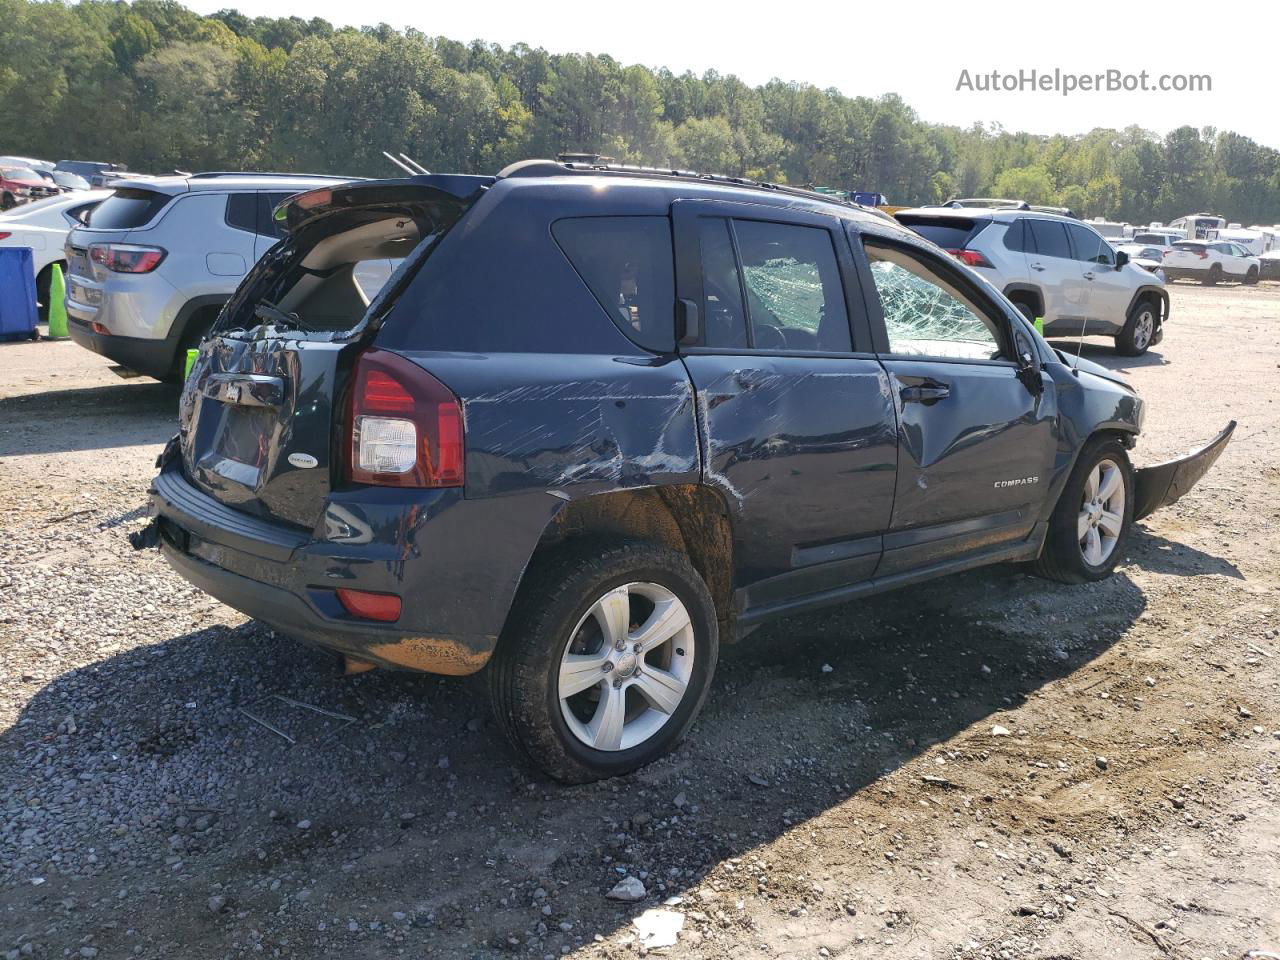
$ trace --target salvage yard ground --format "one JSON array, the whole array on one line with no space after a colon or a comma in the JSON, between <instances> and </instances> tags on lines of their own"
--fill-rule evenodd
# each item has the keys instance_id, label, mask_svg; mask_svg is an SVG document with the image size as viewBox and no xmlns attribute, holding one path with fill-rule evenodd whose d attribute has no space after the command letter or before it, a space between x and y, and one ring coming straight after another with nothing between
<instances>
[{"instance_id":1,"label":"salvage yard ground","mask_svg":"<svg viewBox=\"0 0 1280 960\"><path fill-rule=\"evenodd\" d=\"M645 950L632 919L658 906L684 926L669 956L718 958L1237 957L1248 947L1280 947L1280 287L1171 287L1174 313L1164 344L1133 361L1092 340L1085 355L1128 374L1150 404L1137 462L1169 458L1238 418L1237 438L1195 493L1139 525L1114 578L1094 586L1064 587L1004 566L767 626L724 652L707 708L686 744L667 760L618 781L565 789L517 769L486 714L480 681L376 672L344 679L330 658L281 637L184 585L153 552L131 551L155 454L174 429L175 389L146 381L118 381L101 359L68 343L0 344L0 956L74 958L633 956ZM646 899L631 905L604 896L625 875L642 881Z\"/></svg>"}]
</instances>

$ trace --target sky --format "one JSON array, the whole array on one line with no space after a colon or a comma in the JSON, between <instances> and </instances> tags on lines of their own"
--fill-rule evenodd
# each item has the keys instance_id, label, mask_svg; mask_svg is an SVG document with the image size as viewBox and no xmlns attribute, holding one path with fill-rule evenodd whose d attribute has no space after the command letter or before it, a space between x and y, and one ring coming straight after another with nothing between
<instances>
[{"instance_id":1,"label":"sky","mask_svg":"<svg viewBox=\"0 0 1280 960\"><path fill-rule=\"evenodd\" d=\"M248 15L322 17L337 25L391 24L467 42L476 38L509 46L520 41L553 52L604 53L624 62L698 73L711 68L757 86L774 77L838 89L850 97L899 93L926 121L968 126L978 121L1027 132L1077 134L1099 127L1138 125L1162 134L1181 125L1233 130L1280 150L1280 73L1276 69L1280 4L1215 5L1224 15L1207 34L1204 1L1171 0L1043 6L1004 0L986 0L982 4L901 2L872 5L811 0L802 6L783 3L597 3L553 4L491 0L481 3L417 3L400 0L187 0L188 5L204 15L230 5ZM1209 75L1211 91L1074 91L982 92L980 77L995 70L1006 76L1026 72L1092 75L1111 70L1136 77L1145 70L1153 88L1165 75ZM1231 28L1228 16L1238 13L1243 21ZM960 89L966 70L971 89Z\"/></svg>"}]
</instances>

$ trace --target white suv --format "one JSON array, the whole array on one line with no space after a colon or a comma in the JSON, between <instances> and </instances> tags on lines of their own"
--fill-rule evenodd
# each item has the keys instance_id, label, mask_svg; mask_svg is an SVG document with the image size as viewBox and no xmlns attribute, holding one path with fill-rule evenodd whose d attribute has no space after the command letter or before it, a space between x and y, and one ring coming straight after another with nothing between
<instances>
[{"instance_id":1,"label":"white suv","mask_svg":"<svg viewBox=\"0 0 1280 960\"><path fill-rule=\"evenodd\" d=\"M1026 209L922 207L897 212L898 221L951 253L1004 293L1029 319L1043 318L1043 332L1049 336L1100 335L1114 337L1118 353L1137 356L1161 341L1170 303L1162 279L1130 262L1127 254L1115 251L1108 241L1086 223L1067 217Z\"/></svg>"},{"instance_id":2,"label":"white suv","mask_svg":"<svg viewBox=\"0 0 1280 960\"><path fill-rule=\"evenodd\" d=\"M1239 244L1231 241L1200 241L1185 240L1176 242L1164 258L1163 265L1166 275L1170 280L1183 279L1194 279L1211 286L1221 281L1234 281L1251 285L1257 283L1261 275L1261 260Z\"/></svg>"},{"instance_id":3,"label":"white suv","mask_svg":"<svg viewBox=\"0 0 1280 960\"><path fill-rule=\"evenodd\" d=\"M163 380L178 380L187 348L197 345L247 272L282 235L271 214L275 206L294 194L348 181L344 178L286 174L206 173L192 175L113 182L114 193L91 212L87 222L72 229L66 240L68 333L74 341L132 370Z\"/></svg>"}]
</instances>

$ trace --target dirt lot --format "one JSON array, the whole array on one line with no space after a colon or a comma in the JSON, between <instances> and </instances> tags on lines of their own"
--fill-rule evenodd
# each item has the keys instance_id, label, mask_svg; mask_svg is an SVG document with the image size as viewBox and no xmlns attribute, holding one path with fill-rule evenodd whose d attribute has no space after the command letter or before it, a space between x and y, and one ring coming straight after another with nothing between
<instances>
[{"instance_id":1,"label":"dirt lot","mask_svg":"<svg viewBox=\"0 0 1280 960\"><path fill-rule=\"evenodd\" d=\"M1101 340L1084 347L1088 357L1126 370L1150 404L1138 462L1173 456L1237 417L1238 437L1195 494L1139 525L1117 575L1101 585L1066 587L995 568L765 627L724 653L707 709L688 742L670 759L617 782L565 789L517 769L488 719L480 682L380 673L344 679L329 658L288 641L185 586L153 553L130 550L154 456L173 429L174 390L145 381L119 381L100 359L67 343L0 345L0 955L47 957L419 956L624 957L647 951L632 920L655 906L681 916L677 957L1221 958L1280 944L1280 344L1280 285L1249 288L1174 286L1174 316L1164 343L1139 361L1123 362ZM604 896L623 875L643 881L645 901L621 904Z\"/></svg>"}]
</instances>

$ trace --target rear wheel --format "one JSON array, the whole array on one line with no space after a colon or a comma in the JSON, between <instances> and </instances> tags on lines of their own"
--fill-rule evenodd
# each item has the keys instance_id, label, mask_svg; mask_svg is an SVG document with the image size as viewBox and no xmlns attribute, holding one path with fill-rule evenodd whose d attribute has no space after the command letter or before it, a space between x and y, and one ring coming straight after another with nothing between
<instances>
[{"instance_id":1,"label":"rear wheel","mask_svg":"<svg viewBox=\"0 0 1280 960\"><path fill-rule=\"evenodd\" d=\"M654 544L630 542L617 544L587 543L567 549L529 573L488 670L492 703L497 720L517 752L532 765L559 781L579 783L627 773L665 755L685 735L705 700L718 656L718 631L714 605L704 582L683 554Z\"/></svg>"},{"instance_id":2,"label":"rear wheel","mask_svg":"<svg viewBox=\"0 0 1280 960\"><path fill-rule=\"evenodd\" d=\"M1036 316L1034 307L1025 301L1021 300L1015 300L1014 304L1019 311L1026 319L1034 325Z\"/></svg>"},{"instance_id":3,"label":"rear wheel","mask_svg":"<svg viewBox=\"0 0 1280 960\"><path fill-rule=\"evenodd\" d=\"M160 379L165 383L180 384L185 380L186 364L186 357L188 350L198 348L204 337L209 331L219 315L221 307L207 307L199 310L191 317L176 348L174 357L170 365L169 373Z\"/></svg>"},{"instance_id":4,"label":"rear wheel","mask_svg":"<svg viewBox=\"0 0 1280 960\"><path fill-rule=\"evenodd\" d=\"M1133 472L1125 449L1116 438L1098 437L1086 444L1052 514L1044 547L1033 568L1042 576L1067 583L1081 583L1103 579L1114 570L1132 525L1133 499Z\"/></svg>"},{"instance_id":5,"label":"rear wheel","mask_svg":"<svg viewBox=\"0 0 1280 960\"><path fill-rule=\"evenodd\" d=\"M12 194L5 192L0 197L0 210L8 210L13 208L17 203L16 199Z\"/></svg>"},{"instance_id":6,"label":"rear wheel","mask_svg":"<svg viewBox=\"0 0 1280 960\"><path fill-rule=\"evenodd\" d=\"M1158 317L1156 306L1149 300L1145 299L1136 303L1131 310L1125 325L1115 339L1117 352L1123 355L1132 356L1142 355L1153 344L1157 327Z\"/></svg>"},{"instance_id":7,"label":"rear wheel","mask_svg":"<svg viewBox=\"0 0 1280 960\"><path fill-rule=\"evenodd\" d=\"M1222 270L1219 264L1213 264L1208 273L1202 282L1205 285L1215 285L1222 280Z\"/></svg>"}]
</instances>

